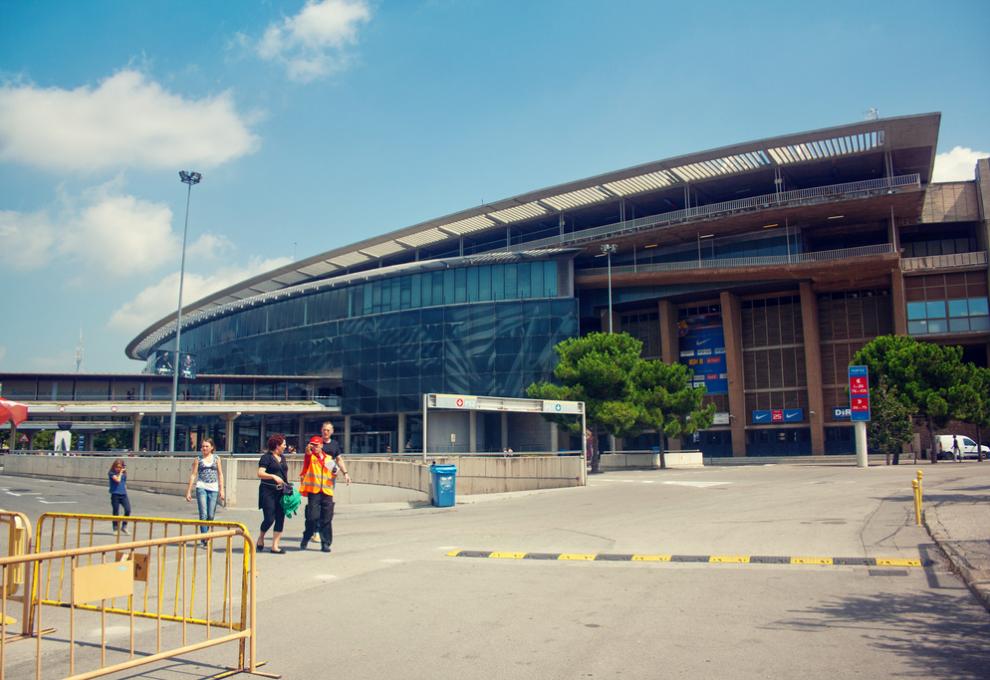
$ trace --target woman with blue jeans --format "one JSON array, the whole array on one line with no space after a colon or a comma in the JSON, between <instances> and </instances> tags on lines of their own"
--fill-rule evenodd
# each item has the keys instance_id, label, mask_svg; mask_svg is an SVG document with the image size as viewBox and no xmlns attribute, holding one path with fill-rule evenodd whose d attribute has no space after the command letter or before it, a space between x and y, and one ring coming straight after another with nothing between
<instances>
[{"instance_id":1,"label":"woman with blue jeans","mask_svg":"<svg viewBox=\"0 0 990 680\"><path fill-rule=\"evenodd\" d=\"M195 486L199 515L199 519L203 521L213 521L218 500L224 500L224 480L219 456L215 456L215 447L212 439L207 438L202 441L201 448L201 457L194 461L185 500L191 502L193 490ZM209 532L209 527L202 524L199 528L201 533Z\"/></svg>"}]
</instances>

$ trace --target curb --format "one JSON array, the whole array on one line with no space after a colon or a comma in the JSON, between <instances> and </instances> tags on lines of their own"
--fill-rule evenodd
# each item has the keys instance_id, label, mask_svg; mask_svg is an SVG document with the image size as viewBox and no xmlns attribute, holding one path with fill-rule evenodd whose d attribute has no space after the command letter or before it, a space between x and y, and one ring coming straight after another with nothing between
<instances>
[{"instance_id":1,"label":"curb","mask_svg":"<svg viewBox=\"0 0 990 680\"><path fill-rule=\"evenodd\" d=\"M928 512L923 512L922 517L922 523L931 538L950 564L953 571L958 574L967 587L985 608L990 612L990 575L984 570L972 567L963 556L958 553L953 546L954 542L939 530L933 528L928 519Z\"/></svg>"}]
</instances>

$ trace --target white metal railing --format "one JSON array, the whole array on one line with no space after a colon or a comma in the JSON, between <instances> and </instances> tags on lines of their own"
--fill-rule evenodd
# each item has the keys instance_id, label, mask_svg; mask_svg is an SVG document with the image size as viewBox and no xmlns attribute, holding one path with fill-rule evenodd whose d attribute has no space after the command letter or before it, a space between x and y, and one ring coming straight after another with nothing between
<instances>
[{"instance_id":1,"label":"white metal railing","mask_svg":"<svg viewBox=\"0 0 990 680\"><path fill-rule=\"evenodd\" d=\"M623 273L637 273L675 271L698 269L713 269L796 264L837 260L851 258L890 254L895 252L893 245L888 243L852 248L781 255L734 258L690 260L671 262L616 266L612 265L612 274ZM579 275L602 275L607 272L607 268L583 269Z\"/></svg>"},{"instance_id":2,"label":"white metal railing","mask_svg":"<svg viewBox=\"0 0 990 680\"><path fill-rule=\"evenodd\" d=\"M901 259L901 270L905 272L946 268L977 266L986 266L988 261L986 250L973 252L950 254L946 255L905 258Z\"/></svg>"},{"instance_id":3,"label":"white metal railing","mask_svg":"<svg viewBox=\"0 0 990 680\"><path fill-rule=\"evenodd\" d=\"M519 243L512 246L510 250L532 250L547 247L571 246L585 242L630 235L637 232L708 219L718 216L790 206L801 206L878 195L902 189L917 189L921 188L920 175L916 173L908 175L823 186L758 196L706 205L629 220L539 240Z\"/></svg>"}]
</instances>

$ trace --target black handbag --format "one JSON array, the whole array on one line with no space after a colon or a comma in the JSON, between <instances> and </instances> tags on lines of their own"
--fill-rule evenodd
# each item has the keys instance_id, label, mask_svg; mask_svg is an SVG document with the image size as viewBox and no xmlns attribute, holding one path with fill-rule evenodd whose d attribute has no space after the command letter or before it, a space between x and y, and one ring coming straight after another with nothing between
<instances>
[{"instance_id":1,"label":"black handbag","mask_svg":"<svg viewBox=\"0 0 990 680\"><path fill-rule=\"evenodd\" d=\"M288 482L283 484L281 489L283 496L289 496L293 495L294 489L292 484Z\"/></svg>"}]
</instances>

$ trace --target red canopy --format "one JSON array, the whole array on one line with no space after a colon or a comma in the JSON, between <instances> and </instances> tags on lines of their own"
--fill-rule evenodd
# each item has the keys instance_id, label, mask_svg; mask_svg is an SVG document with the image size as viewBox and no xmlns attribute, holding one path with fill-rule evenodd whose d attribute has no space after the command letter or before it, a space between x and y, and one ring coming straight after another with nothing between
<instances>
[{"instance_id":1,"label":"red canopy","mask_svg":"<svg viewBox=\"0 0 990 680\"><path fill-rule=\"evenodd\" d=\"M21 403L0 398L0 425L10 420L15 427L28 418L28 406Z\"/></svg>"}]
</instances>

